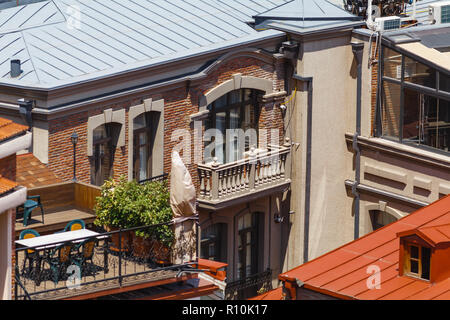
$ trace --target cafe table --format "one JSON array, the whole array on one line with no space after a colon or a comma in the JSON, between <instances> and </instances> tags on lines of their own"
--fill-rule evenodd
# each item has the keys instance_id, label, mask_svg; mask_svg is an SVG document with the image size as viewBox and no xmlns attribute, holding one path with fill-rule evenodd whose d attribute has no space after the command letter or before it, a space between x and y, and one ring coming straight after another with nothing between
<instances>
[{"instance_id":1,"label":"cafe table","mask_svg":"<svg viewBox=\"0 0 450 320\"><path fill-rule=\"evenodd\" d=\"M29 249L31 249L39 251L43 251L53 249L65 243L70 242L76 244L95 237L97 240L108 238L110 235L101 235L100 233L87 229L78 229L80 230L69 231L51 234L47 235L24 239L19 240L15 241L16 245ZM104 254L104 268L106 274L108 271L108 253L105 247ZM36 284L39 285L40 283L40 261L38 261L37 266L37 275Z\"/></svg>"}]
</instances>

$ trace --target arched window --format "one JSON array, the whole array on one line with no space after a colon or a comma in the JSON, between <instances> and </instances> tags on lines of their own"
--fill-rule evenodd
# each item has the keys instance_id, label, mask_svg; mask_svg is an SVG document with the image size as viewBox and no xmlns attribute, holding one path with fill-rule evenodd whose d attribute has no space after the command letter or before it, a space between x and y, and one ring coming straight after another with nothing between
<instances>
[{"instance_id":1,"label":"arched window","mask_svg":"<svg viewBox=\"0 0 450 320\"><path fill-rule=\"evenodd\" d=\"M145 112L138 116L133 121L133 177L138 181L143 181L152 177L152 153L156 132L158 119L154 112Z\"/></svg>"},{"instance_id":2,"label":"arched window","mask_svg":"<svg viewBox=\"0 0 450 320\"><path fill-rule=\"evenodd\" d=\"M236 161L243 157L243 152L249 150L252 145L257 146L258 140L257 136L259 115L258 96L262 92L252 89L240 89L229 92L208 105L207 107L210 112L205 124L205 130L211 129L215 129L222 134L223 139L212 138L212 142L205 138L205 162L209 162L216 156L218 163L226 163ZM235 130L242 129L245 134L244 141L240 140L234 135L227 139L227 132L230 128Z\"/></svg>"},{"instance_id":3,"label":"arched window","mask_svg":"<svg viewBox=\"0 0 450 320\"><path fill-rule=\"evenodd\" d=\"M373 230L376 230L393 222L397 221L397 218L386 212L378 210L372 210L369 212L372 224Z\"/></svg>"},{"instance_id":4,"label":"arched window","mask_svg":"<svg viewBox=\"0 0 450 320\"><path fill-rule=\"evenodd\" d=\"M101 186L104 182L106 180L113 175L113 170L114 156L121 125L117 123L108 123L99 126L93 130L93 155L91 163L91 184Z\"/></svg>"},{"instance_id":5,"label":"arched window","mask_svg":"<svg viewBox=\"0 0 450 320\"><path fill-rule=\"evenodd\" d=\"M201 258L211 260L223 262L227 262L227 224L223 223L216 223L202 230L201 243Z\"/></svg>"}]
</instances>

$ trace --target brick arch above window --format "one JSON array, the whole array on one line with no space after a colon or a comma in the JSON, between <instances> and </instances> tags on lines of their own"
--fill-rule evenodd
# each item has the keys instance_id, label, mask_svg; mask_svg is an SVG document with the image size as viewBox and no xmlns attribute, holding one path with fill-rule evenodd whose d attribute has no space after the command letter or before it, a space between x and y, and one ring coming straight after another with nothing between
<instances>
[{"instance_id":1,"label":"brick arch above window","mask_svg":"<svg viewBox=\"0 0 450 320\"><path fill-rule=\"evenodd\" d=\"M93 156L93 131L101 125L109 123L117 123L121 124L121 126L117 143L117 147L121 147L125 146L125 109L116 110L114 111L111 109L106 109L101 114L94 116L88 117L87 148L87 156Z\"/></svg>"},{"instance_id":2,"label":"brick arch above window","mask_svg":"<svg viewBox=\"0 0 450 320\"><path fill-rule=\"evenodd\" d=\"M267 79L250 76L244 76L239 73L233 75L231 79L226 81L207 91L207 92L200 96L199 103L199 112L191 115L191 121L204 119L208 114L207 106L216 100L229 92L245 88L259 90L265 92L263 99L267 100L280 96L285 96L286 92L274 92L273 87L273 81Z\"/></svg>"}]
</instances>

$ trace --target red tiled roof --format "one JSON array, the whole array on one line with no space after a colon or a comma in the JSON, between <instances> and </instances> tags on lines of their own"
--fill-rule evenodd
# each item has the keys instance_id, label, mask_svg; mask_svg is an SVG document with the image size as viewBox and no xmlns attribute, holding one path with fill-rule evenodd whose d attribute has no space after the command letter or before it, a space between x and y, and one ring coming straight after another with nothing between
<instances>
[{"instance_id":1,"label":"red tiled roof","mask_svg":"<svg viewBox=\"0 0 450 320\"><path fill-rule=\"evenodd\" d=\"M372 300L383 299L450 299L450 277L440 282L431 283L427 281L399 275L399 254L400 244L399 235L410 233L423 234L435 243L450 241L450 195L449 195L391 224L377 230L345 245L280 275L280 279L285 278L297 279L304 282L304 288L327 293L334 296L346 299L368 299ZM370 274L366 269L371 265L377 265L381 270L381 289L369 289L366 282Z\"/></svg>"},{"instance_id":2,"label":"red tiled roof","mask_svg":"<svg viewBox=\"0 0 450 320\"><path fill-rule=\"evenodd\" d=\"M29 188L54 184L62 182L62 180L58 178L54 172L50 170L47 166L39 161L33 154L30 153L28 154L17 155L16 180L17 182L26 187Z\"/></svg>"},{"instance_id":3,"label":"red tiled roof","mask_svg":"<svg viewBox=\"0 0 450 320\"><path fill-rule=\"evenodd\" d=\"M282 300L282 288L280 287L275 289L274 289L267 292L263 294L253 297L247 300Z\"/></svg>"},{"instance_id":4,"label":"red tiled roof","mask_svg":"<svg viewBox=\"0 0 450 320\"><path fill-rule=\"evenodd\" d=\"M12 190L16 187L18 186L18 184L10 180L5 178L0 175L0 195L1 195Z\"/></svg>"},{"instance_id":5,"label":"red tiled roof","mask_svg":"<svg viewBox=\"0 0 450 320\"><path fill-rule=\"evenodd\" d=\"M0 118L0 142L18 135L24 132L29 128L26 126L15 123L12 121L4 118Z\"/></svg>"}]
</instances>

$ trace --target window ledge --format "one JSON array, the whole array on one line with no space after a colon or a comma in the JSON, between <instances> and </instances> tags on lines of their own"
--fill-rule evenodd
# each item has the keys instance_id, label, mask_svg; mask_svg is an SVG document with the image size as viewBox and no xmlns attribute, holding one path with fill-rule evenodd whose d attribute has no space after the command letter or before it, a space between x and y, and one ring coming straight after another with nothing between
<instances>
[{"instance_id":1,"label":"window ledge","mask_svg":"<svg viewBox=\"0 0 450 320\"><path fill-rule=\"evenodd\" d=\"M358 145L364 147L381 150L385 152L392 153L400 157L409 158L418 161L424 162L429 164L447 168L450 168L450 155L448 156L439 153L426 150L417 147L411 146L398 142L393 141L383 138L370 137L370 138L359 136L358 139ZM353 134L348 133L345 135L347 140L350 144L353 139Z\"/></svg>"}]
</instances>

